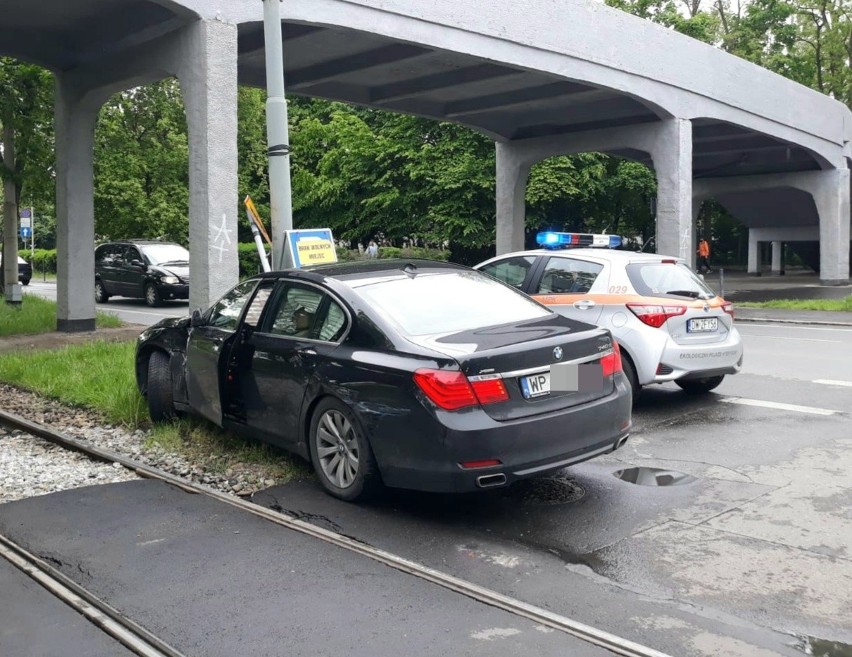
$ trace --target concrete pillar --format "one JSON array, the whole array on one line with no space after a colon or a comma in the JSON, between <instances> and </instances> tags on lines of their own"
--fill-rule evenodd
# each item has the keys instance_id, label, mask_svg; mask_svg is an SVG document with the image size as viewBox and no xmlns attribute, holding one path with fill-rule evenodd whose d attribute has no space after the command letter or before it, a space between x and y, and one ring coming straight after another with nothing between
<instances>
[{"instance_id":1,"label":"concrete pillar","mask_svg":"<svg viewBox=\"0 0 852 657\"><path fill-rule=\"evenodd\" d=\"M820 282L824 285L844 285L849 283L850 275L850 169L834 169L819 172L819 182L815 187L813 195L819 216L820 250Z\"/></svg>"},{"instance_id":2,"label":"concrete pillar","mask_svg":"<svg viewBox=\"0 0 852 657\"><path fill-rule=\"evenodd\" d=\"M57 210L57 330L68 332L95 330L94 275L94 213L93 168L94 130L100 103L84 101L85 95L64 80L62 74L57 74L55 110L56 198Z\"/></svg>"},{"instance_id":3,"label":"concrete pillar","mask_svg":"<svg viewBox=\"0 0 852 657\"><path fill-rule=\"evenodd\" d=\"M531 165L520 157L515 147L511 143L496 142L496 253L499 255L523 249L525 232L525 191Z\"/></svg>"},{"instance_id":4,"label":"concrete pillar","mask_svg":"<svg viewBox=\"0 0 852 657\"><path fill-rule=\"evenodd\" d=\"M689 120L676 118L662 122L658 135L652 148L652 155L658 183L657 204L656 253L676 256L684 259L691 268L695 266L696 258L693 221L692 166L692 126Z\"/></svg>"},{"instance_id":5,"label":"concrete pillar","mask_svg":"<svg viewBox=\"0 0 852 657\"><path fill-rule=\"evenodd\" d=\"M748 252L747 273L750 275L759 276L761 275L760 264L760 243L757 239L757 235L754 230L749 230L748 243Z\"/></svg>"},{"instance_id":6,"label":"concrete pillar","mask_svg":"<svg viewBox=\"0 0 852 657\"><path fill-rule=\"evenodd\" d=\"M784 275L783 250L783 242L778 240L773 240L771 243L772 252L771 253L771 275L776 276Z\"/></svg>"},{"instance_id":7,"label":"concrete pillar","mask_svg":"<svg viewBox=\"0 0 852 657\"><path fill-rule=\"evenodd\" d=\"M191 270L190 309L207 306L238 282L237 219L238 200L237 107L237 29L235 25L215 20L197 22L187 28L184 45L187 56L178 65L178 75L186 109L189 140L189 184L190 190L189 227L189 243Z\"/></svg>"}]
</instances>

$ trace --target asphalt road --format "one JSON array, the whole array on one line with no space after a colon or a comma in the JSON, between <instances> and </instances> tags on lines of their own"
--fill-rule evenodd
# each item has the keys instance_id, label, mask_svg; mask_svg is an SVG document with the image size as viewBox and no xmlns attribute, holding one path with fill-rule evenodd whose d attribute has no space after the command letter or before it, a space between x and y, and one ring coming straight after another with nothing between
<instances>
[{"instance_id":1,"label":"asphalt road","mask_svg":"<svg viewBox=\"0 0 852 657\"><path fill-rule=\"evenodd\" d=\"M739 323L747 351L743 370L706 397L689 397L672 384L648 388L636 408L631 440L614 454L506 490L468 496L440 496L391 491L378 503L356 507L327 497L312 481L271 488L255 496L255 501L449 573L679 657L758 657L811 654L838 657L852 655L852 437L848 430L852 401L852 328ZM224 654L241 644L255 654L275 654L275 641L291 641L287 654L322 654L333 651L373 654L515 654L519 651L584 655L588 648L545 640L546 634L427 588L423 589L277 528L270 529L210 508L197 515L183 493L132 492L132 485L121 484L0 506L0 527L61 562L149 628L157 628L200 654ZM658 468L680 483L666 486L639 485L614 475L632 467Z\"/></svg>"},{"instance_id":2,"label":"asphalt road","mask_svg":"<svg viewBox=\"0 0 852 657\"><path fill-rule=\"evenodd\" d=\"M115 315L125 322L133 324L150 325L168 317L181 317L189 314L188 301L166 301L161 307L155 308L148 307L143 299L132 299L116 297L112 297L106 304L97 304L97 310ZM56 283L52 281L44 281L33 278L28 286L23 289L26 294L32 294L55 301L56 297Z\"/></svg>"}]
</instances>

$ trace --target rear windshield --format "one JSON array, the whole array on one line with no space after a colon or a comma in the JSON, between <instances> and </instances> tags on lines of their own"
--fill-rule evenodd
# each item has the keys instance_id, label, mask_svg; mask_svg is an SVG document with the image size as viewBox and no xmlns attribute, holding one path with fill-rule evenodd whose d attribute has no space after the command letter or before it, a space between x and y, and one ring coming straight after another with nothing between
<instances>
[{"instance_id":1,"label":"rear windshield","mask_svg":"<svg viewBox=\"0 0 852 657\"><path fill-rule=\"evenodd\" d=\"M717 295L690 269L683 263L648 262L628 264L626 268L628 276L638 294L645 296L670 296L705 299L713 298Z\"/></svg>"},{"instance_id":2,"label":"rear windshield","mask_svg":"<svg viewBox=\"0 0 852 657\"><path fill-rule=\"evenodd\" d=\"M398 326L408 335L415 336L455 333L489 326L536 319L552 315L550 311L522 294L489 277L474 271L452 271L436 273L423 273L410 277L381 279L355 284L357 292L384 316Z\"/></svg>"}]
</instances>

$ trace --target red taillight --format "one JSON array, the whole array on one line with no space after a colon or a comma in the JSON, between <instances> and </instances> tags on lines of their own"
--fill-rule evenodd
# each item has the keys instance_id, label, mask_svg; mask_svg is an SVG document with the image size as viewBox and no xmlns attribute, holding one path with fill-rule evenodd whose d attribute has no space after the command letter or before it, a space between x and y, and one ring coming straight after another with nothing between
<instances>
[{"instance_id":1,"label":"red taillight","mask_svg":"<svg viewBox=\"0 0 852 657\"><path fill-rule=\"evenodd\" d=\"M487 460L473 461L464 462L460 463L460 466L465 469L472 469L490 467L501 465L503 463L499 460L495 459L491 459Z\"/></svg>"},{"instance_id":2,"label":"red taillight","mask_svg":"<svg viewBox=\"0 0 852 657\"><path fill-rule=\"evenodd\" d=\"M432 402L441 408L447 410L456 410L479 403L488 404L508 400L508 394L503 381L499 375L481 377L475 377L471 382L462 372L427 369L419 369L414 374L414 381Z\"/></svg>"},{"instance_id":3,"label":"red taillight","mask_svg":"<svg viewBox=\"0 0 852 657\"><path fill-rule=\"evenodd\" d=\"M620 349L617 342L613 340L612 344L613 348L612 352L605 355L601 358L602 376L607 377L612 376L614 373L622 371L622 362L620 354Z\"/></svg>"},{"instance_id":4,"label":"red taillight","mask_svg":"<svg viewBox=\"0 0 852 657\"><path fill-rule=\"evenodd\" d=\"M652 305L627 303L627 307L644 323L655 328L659 328L671 317L682 315L686 312L686 306L680 305Z\"/></svg>"},{"instance_id":5,"label":"red taillight","mask_svg":"<svg viewBox=\"0 0 852 657\"><path fill-rule=\"evenodd\" d=\"M499 402L507 400L509 396L502 378L498 375L483 377L473 377L470 381L474 393L481 404L487 404Z\"/></svg>"},{"instance_id":6,"label":"red taillight","mask_svg":"<svg viewBox=\"0 0 852 657\"><path fill-rule=\"evenodd\" d=\"M425 369L420 369L415 372L413 376L415 382L431 401L441 408L448 410L455 410L476 404L477 400L471 387L466 377L462 372Z\"/></svg>"},{"instance_id":7,"label":"red taillight","mask_svg":"<svg viewBox=\"0 0 852 657\"><path fill-rule=\"evenodd\" d=\"M722 306L722 310L726 313L730 315L733 320L734 316L734 304L732 303L726 303Z\"/></svg>"}]
</instances>

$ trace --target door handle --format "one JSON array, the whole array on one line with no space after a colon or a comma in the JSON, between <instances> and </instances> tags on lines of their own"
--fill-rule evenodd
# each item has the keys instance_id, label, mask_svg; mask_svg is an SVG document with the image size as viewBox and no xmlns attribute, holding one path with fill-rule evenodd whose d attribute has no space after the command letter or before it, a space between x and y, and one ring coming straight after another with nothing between
<instances>
[{"instance_id":1,"label":"door handle","mask_svg":"<svg viewBox=\"0 0 852 657\"><path fill-rule=\"evenodd\" d=\"M580 300L573 303L573 307L580 310L586 310L594 307L597 304L591 300Z\"/></svg>"},{"instance_id":2,"label":"door handle","mask_svg":"<svg viewBox=\"0 0 852 657\"><path fill-rule=\"evenodd\" d=\"M299 356L314 356L318 354L315 349L308 347L296 350Z\"/></svg>"}]
</instances>

